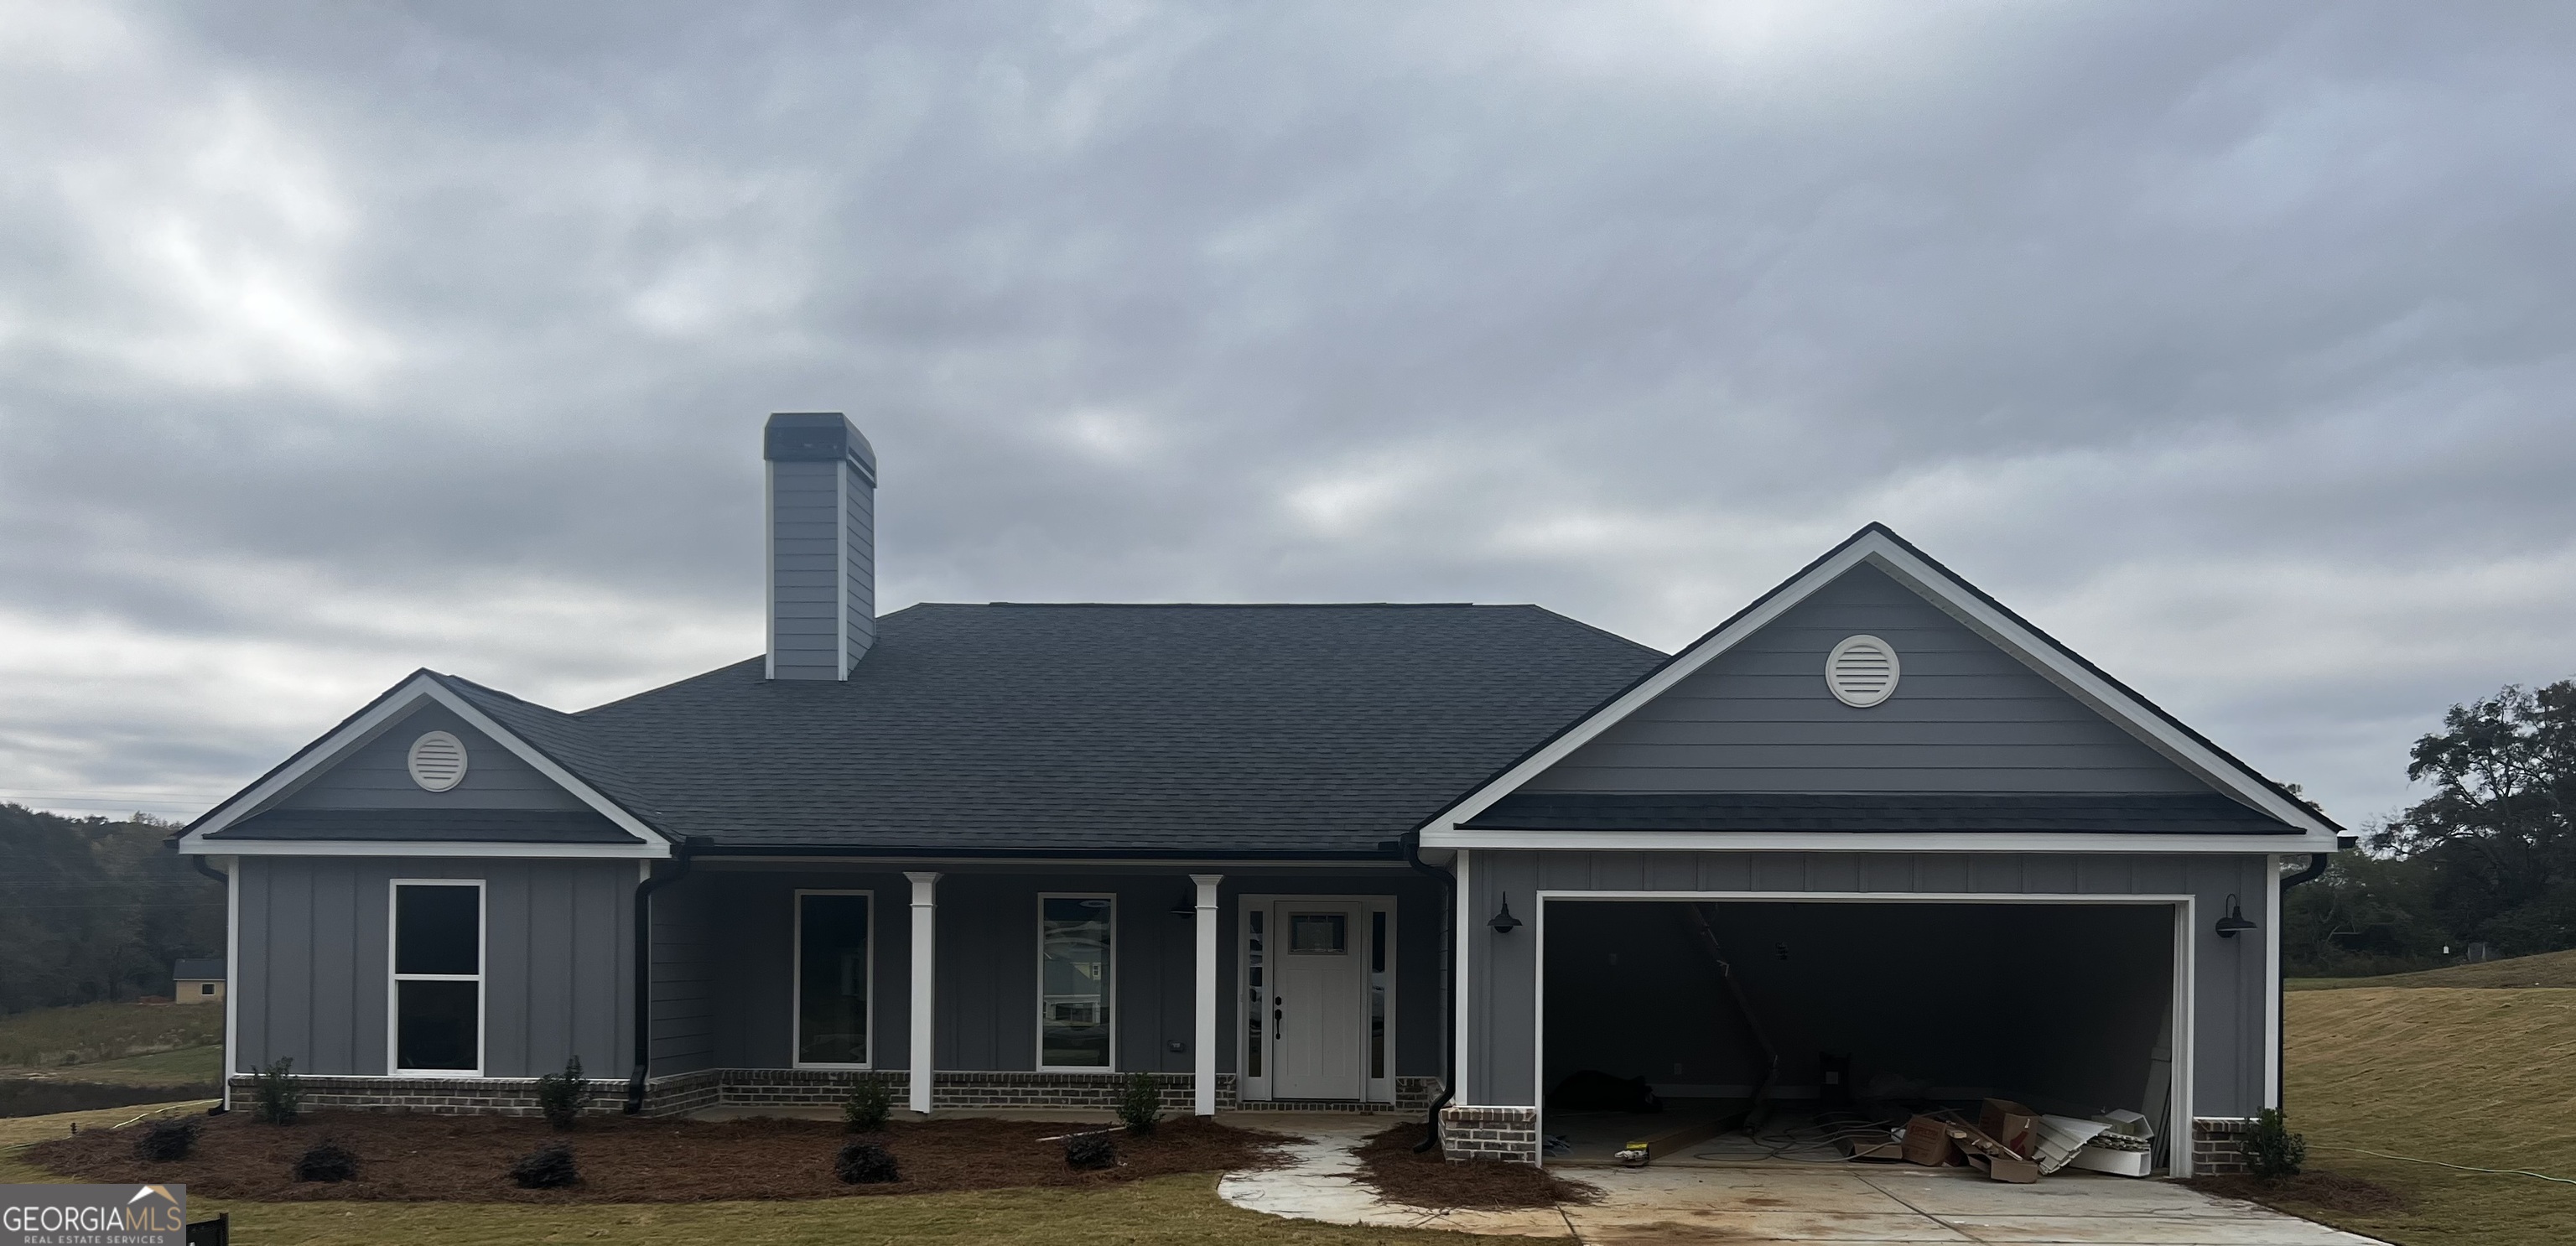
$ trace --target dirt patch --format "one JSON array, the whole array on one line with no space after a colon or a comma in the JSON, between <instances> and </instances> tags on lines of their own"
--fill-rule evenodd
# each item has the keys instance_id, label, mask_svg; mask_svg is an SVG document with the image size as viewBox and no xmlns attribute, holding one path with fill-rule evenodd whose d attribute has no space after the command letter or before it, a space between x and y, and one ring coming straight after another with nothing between
<instances>
[{"instance_id":1,"label":"dirt patch","mask_svg":"<svg viewBox=\"0 0 2576 1246\"><path fill-rule=\"evenodd\" d=\"M214 1086L140 1086L45 1079L0 1078L0 1118L28 1117L140 1104L153 1104L212 1097L218 1093Z\"/></svg>"},{"instance_id":2,"label":"dirt patch","mask_svg":"<svg viewBox=\"0 0 2576 1246\"><path fill-rule=\"evenodd\" d=\"M1403 1123L1373 1136L1358 1151L1360 1180L1390 1201L1424 1208L1498 1210L1544 1208L1561 1203L1589 1204L1600 1199L1599 1189L1534 1166L1490 1160L1449 1162L1438 1148L1417 1154L1413 1149L1424 1138L1425 1128L1421 1123Z\"/></svg>"},{"instance_id":3,"label":"dirt patch","mask_svg":"<svg viewBox=\"0 0 2576 1246\"><path fill-rule=\"evenodd\" d=\"M847 1185L834 1174L836 1152L849 1137L837 1122L761 1119L721 1122L587 1117L576 1130L560 1134L536 1119L316 1112L294 1126L277 1128L236 1113L211 1118L190 1159L153 1165L135 1157L136 1129L90 1131L30 1147L23 1158L61 1175L111 1183L183 1183L203 1197L290 1201L683 1202L736 1199L794 1199L1017 1187L1095 1185L1177 1173L1235 1170L1275 1163L1279 1137L1188 1118L1166 1121L1148 1138L1116 1134L1118 1166L1093 1172L1068 1169L1061 1141L1042 1141L1073 1129L1065 1124L972 1119L896 1122L875 1136L899 1165L900 1181ZM523 1190L508 1177L511 1167L540 1146L568 1141L583 1179L576 1187ZM295 1182L290 1172L297 1156L326 1138L357 1153L359 1178L339 1184Z\"/></svg>"},{"instance_id":4,"label":"dirt patch","mask_svg":"<svg viewBox=\"0 0 2576 1246\"><path fill-rule=\"evenodd\" d=\"M2187 1179L2182 1183L2203 1193L2248 1201L2285 1210L2303 1209L2360 1214L2400 1213L2412 1209L2412 1200L2401 1192L2362 1178L2328 1172L2310 1172L2290 1177L2266 1179L2243 1175L2204 1176Z\"/></svg>"}]
</instances>

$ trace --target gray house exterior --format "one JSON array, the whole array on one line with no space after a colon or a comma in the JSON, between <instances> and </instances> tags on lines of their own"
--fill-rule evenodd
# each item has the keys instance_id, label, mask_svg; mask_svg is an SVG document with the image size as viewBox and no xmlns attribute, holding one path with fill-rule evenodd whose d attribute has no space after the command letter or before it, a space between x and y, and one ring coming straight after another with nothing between
<instances>
[{"instance_id":1,"label":"gray house exterior","mask_svg":"<svg viewBox=\"0 0 2576 1246\"><path fill-rule=\"evenodd\" d=\"M2159 1122L2171 1172L2225 1166L2248 1117L2279 1099L2279 897L2337 849L2337 826L1878 525L1863 530L1678 654L1666 655L1536 607L1455 605L924 605L875 613L872 448L840 415L777 415L766 432L770 639L764 655L576 714L421 670L183 831L176 846L229 880L228 1068L234 1079L288 1057L318 1106L527 1111L536 1078L578 1057L611 1106L644 1113L837 1102L856 1078L887 1079L910 1109L1107 1105L1141 1071L1181 1110L1329 1109L1433 1113L1453 1155L1539 1161L1550 1089L1580 1070L1646 1079L1669 1098L1838 1098L1863 1076L1921 1098L2009 1093L2050 1111L2129 1107ZM1762 1019L1757 1032L1724 999L1691 926L1704 925Z\"/></svg>"}]
</instances>

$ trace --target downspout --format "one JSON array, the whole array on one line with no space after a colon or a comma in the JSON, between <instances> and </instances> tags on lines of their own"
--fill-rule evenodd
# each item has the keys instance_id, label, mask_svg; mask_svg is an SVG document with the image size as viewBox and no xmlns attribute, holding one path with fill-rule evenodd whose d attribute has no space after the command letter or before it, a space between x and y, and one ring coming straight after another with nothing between
<instances>
[{"instance_id":1,"label":"downspout","mask_svg":"<svg viewBox=\"0 0 2576 1246\"><path fill-rule=\"evenodd\" d=\"M1443 1044L1442 1093L1427 1107L1424 1139L1412 1149L1417 1153L1427 1152L1440 1146L1439 1113L1454 1099L1457 1055L1456 992L1454 978L1457 896L1456 874L1425 863L1420 856L1420 832L1405 834L1402 843L1407 865L1442 881L1444 899L1440 961L1443 1008Z\"/></svg>"},{"instance_id":2,"label":"downspout","mask_svg":"<svg viewBox=\"0 0 2576 1246\"><path fill-rule=\"evenodd\" d=\"M2274 982L2276 994L2275 1014L2283 1019L2276 1036L2275 1065L2275 1079L2280 1101L2275 1106L2286 1113L2286 1039L2287 1023L2286 1000L2286 972ZM2320 878L2331 865L2331 853L2320 852L2310 854L2308 865L2296 873L2282 878L2280 884L2282 899L2280 916L2276 919L2286 923L2287 897L2290 889ZM2283 932L2275 930L2273 937L2277 940ZM2339 840L2338 851L2345 846Z\"/></svg>"},{"instance_id":3,"label":"downspout","mask_svg":"<svg viewBox=\"0 0 2576 1246\"><path fill-rule=\"evenodd\" d=\"M633 902L635 930L633 996L634 1000L633 1031L634 1066L625 1096L624 1113L630 1116L642 1113L650 1060L651 974L652 929L651 898L657 890L684 877L690 870L696 836L681 840L674 852L675 869L666 874L650 873L637 884Z\"/></svg>"},{"instance_id":4,"label":"downspout","mask_svg":"<svg viewBox=\"0 0 2576 1246\"><path fill-rule=\"evenodd\" d=\"M228 1111L232 1094L234 1025L238 968L232 964L232 953L236 945L236 934L232 927L238 916L230 902L236 886L231 875L213 868L204 856L191 855L187 858L196 872L225 886L227 898L224 1007L226 1011L223 1056L224 1064L218 1105L209 1114L219 1114ZM178 843L174 837L169 846L175 851ZM239 869L237 857L234 869Z\"/></svg>"}]
</instances>

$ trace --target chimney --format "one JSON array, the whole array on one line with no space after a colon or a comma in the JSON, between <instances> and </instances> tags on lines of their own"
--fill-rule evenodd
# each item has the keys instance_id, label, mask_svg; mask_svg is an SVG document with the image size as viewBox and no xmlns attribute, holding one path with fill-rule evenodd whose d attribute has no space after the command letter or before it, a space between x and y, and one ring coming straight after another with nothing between
<instances>
[{"instance_id":1,"label":"chimney","mask_svg":"<svg viewBox=\"0 0 2576 1246\"><path fill-rule=\"evenodd\" d=\"M767 510L768 615L767 676L773 679L843 679L875 640L873 518L876 465L871 445L841 413L773 413L764 434Z\"/></svg>"}]
</instances>

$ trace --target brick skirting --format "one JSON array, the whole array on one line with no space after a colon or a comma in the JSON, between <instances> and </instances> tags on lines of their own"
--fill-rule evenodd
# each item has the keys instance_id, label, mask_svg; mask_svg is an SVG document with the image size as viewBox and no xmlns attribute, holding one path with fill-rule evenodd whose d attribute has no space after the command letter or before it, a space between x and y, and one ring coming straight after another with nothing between
<instances>
[{"instance_id":1,"label":"brick skirting","mask_svg":"<svg viewBox=\"0 0 2576 1246\"><path fill-rule=\"evenodd\" d=\"M410 1078L295 1076L292 1080L300 1094L303 1109L537 1116L536 1078ZM625 1081L592 1079L585 1114L607 1114L622 1111ZM236 1074L231 1078L232 1100L237 1109L249 1111L257 1101L258 1075Z\"/></svg>"},{"instance_id":2,"label":"brick skirting","mask_svg":"<svg viewBox=\"0 0 2576 1246\"><path fill-rule=\"evenodd\" d=\"M1537 1108L1531 1107L1453 1106L1440 1111L1443 1157L1455 1161L1483 1159L1535 1165L1541 1161Z\"/></svg>"},{"instance_id":3,"label":"brick skirting","mask_svg":"<svg viewBox=\"0 0 2576 1246\"><path fill-rule=\"evenodd\" d=\"M831 1107L843 1102L858 1079L871 1078L886 1084L899 1106L908 1094L908 1074L901 1070L869 1072L722 1068L663 1076L646 1083L645 1115L676 1116L712 1108ZM308 1109L537 1116L535 1078L408 1078L295 1076ZM933 1075L933 1108L1114 1110L1127 1089L1128 1073L949 1071ZM1238 1102L1234 1075L1218 1075L1217 1107L1229 1111L1420 1112L1438 1095L1439 1078L1399 1077L1396 1104L1299 1100ZM1185 1115L1193 1109L1193 1076L1182 1073L1154 1073L1162 1106L1168 1114ZM603 1114L623 1111L626 1081L593 1078L586 1113ZM233 1077L234 1103L246 1106L255 1094L256 1076L243 1074Z\"/></svg>"},{"instance_id":4,"label":"brick skirting","mask_svg":"<svg viewBox=\"0 0 2576 1246\"><path fill-rule=\"evenodd\" d=\"M2248 1143L2255 1124L2252 1119L2197 1117L2192 1122L2192 1172L2198 1176L2240 1174L2246 1172Z\"/></svg>"}]
</instances>

